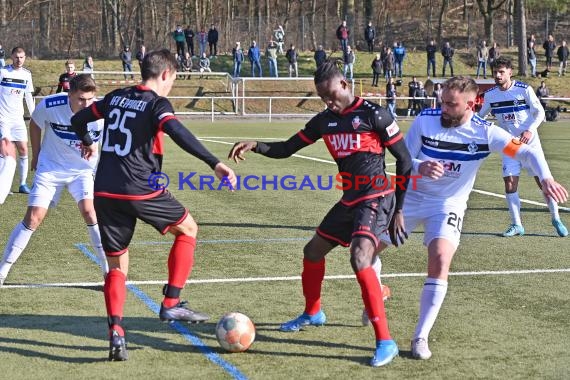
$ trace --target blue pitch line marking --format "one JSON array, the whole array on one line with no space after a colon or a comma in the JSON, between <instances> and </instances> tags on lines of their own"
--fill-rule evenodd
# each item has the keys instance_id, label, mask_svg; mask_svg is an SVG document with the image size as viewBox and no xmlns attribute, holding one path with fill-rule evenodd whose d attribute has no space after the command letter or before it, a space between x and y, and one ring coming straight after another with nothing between
<instances>
[{"instance_id":1,"label":"blue pitch line marking","mask_svg":"<svg viewBox=\"0 0 570 380\"><path fill-rule=\"evenodd\" d=\"M240 380L245 380L249 379L234 366L223 359L217 354L199 338L195 335L185 326L178 322L169 323L169 327L181 334L184 338L201 351L205 355L208 360L224 369L232 378ZM137 287L133 285L127 285L127 289L129 290L138 298L153 312L158 316L161 307L151 298L147 294ZM87 248L85 244L78 243L74 246L79 249L83 254L98 265L98 260L95 254L94 254Z\"/></svg>"}]
</instances>

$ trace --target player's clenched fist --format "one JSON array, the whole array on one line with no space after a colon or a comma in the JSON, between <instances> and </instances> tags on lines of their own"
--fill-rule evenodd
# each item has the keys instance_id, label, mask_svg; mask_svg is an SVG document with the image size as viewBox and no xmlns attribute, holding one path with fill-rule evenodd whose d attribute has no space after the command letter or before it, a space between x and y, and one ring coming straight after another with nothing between
<instances>
[{"instance_id":1,"label":"player's clenched fist","mask_svg":"<svg viewBox=\"0 0 570 380\"><path fill-rule=\"evenodd\" d=\"M257 145L257 141L244 141L235 143L230 152L227 158L234 160L237 164L241 160L245 160L244 154L249 151L255 149Z\"/></svg>"}]
</instances>

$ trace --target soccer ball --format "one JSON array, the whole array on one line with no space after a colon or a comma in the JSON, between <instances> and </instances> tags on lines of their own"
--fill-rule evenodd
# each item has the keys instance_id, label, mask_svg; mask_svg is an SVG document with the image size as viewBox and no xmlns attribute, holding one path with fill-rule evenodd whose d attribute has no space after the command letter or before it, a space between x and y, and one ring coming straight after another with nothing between
<instances>
[{"instance_id":1,"label":"soccer ball","mask_svg":"<svg viewBox=\"0 0 570 380\"><path fill-rule=\"evenodd\" d=\"M224 315L219 321L216 326L216 337L221 347L230 352L242 352L248 349L255 339L255 327L252 321L244 314L237 312L231 312Z\"/></svg>"}]
</instances>

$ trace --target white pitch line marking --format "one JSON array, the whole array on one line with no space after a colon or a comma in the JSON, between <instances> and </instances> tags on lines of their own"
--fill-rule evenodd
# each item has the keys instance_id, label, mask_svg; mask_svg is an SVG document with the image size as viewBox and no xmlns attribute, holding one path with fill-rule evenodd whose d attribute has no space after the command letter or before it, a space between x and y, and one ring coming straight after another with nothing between
<instances>
[{"instance_id":1,"label":"white pitch line marking","mask_svg":"<svg viewBox=\"0 0 570 380\"><path fill-rule=\"evenodd\" d=\"M477 189L474 189L471 191L481 194L490 196L505 199L505 194L499 194ZM327 163L336 164L336 162L330 160L326 160L300 155L295 154L292 156L296 157L319 162ZM524 203L545 207L548 207L548 205L544 203L525 199L521 198L520 201ZM224 141L212 140L205 138L198 138L201 140L216 143L229 145L233 145L233 143L226 142ZM559 210L566 211L570 211L570 207L559 206ZM395 163L391 163L386 166L391 166L395 165ZM394 173L387 172L387 174L393 175ZM254 139L260 139L259 137Z\"/></svg>"},{"instance_id":2,"label":"white pitch line marking","mask_svg":"<svg viewBox=\"0 0 570 380\"><path fill-rule=\"evenodd\" d=\"M449 273L450 276L499 276L510 275L543 274L570 273L570 268L562 268L558 269L500 270L496 271L476 271L454 272ZM302 276L280 276L278 277L257 277L235 278L201 279L187 280L186 284L244 283L261 282L292 281L300 281ZM103 282L80 282L76 283L57 283L5 285L0 289L37 288L94 287L103 285ZM427 273L388 273L381 276L384 278L397 278L426 277ZM146 281L127 281L127 285L160 285L164 284L164 280L150 280ZM349 275L335 275L325 276L325 280L338 280L355 279L355 274Z\"/></svg>"}]
</instances>

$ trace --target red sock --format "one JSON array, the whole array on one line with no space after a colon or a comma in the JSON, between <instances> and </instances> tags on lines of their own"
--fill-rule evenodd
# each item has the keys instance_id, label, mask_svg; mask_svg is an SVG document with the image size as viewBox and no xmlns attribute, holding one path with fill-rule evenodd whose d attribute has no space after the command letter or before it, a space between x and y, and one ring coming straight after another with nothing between
<instances>
[{"instance_id":1,"label":"red sock","mask_svg":"<svg viewBox=\"0 0 570 380\"><path fill-rule=\"evenodd\" d=\"M371 266L370 266L356 273L357 279L361 288L362 298L364 302L366 310L375 332L376 340L388 340L392 339L389 331L380 284L375 272Z\"/></svg>"},{"instance_id":2,"label":"red sock","mask_svg":"<svg viewBox=\"0 0 570 380\"><path fill-rule=\"evenodd\" d=\"M104 292L107 314L110 320L121 322L123 318L123 310L126 299L126 277L124 273L118 269L110 270L105 279ZM124 329L117 323L109 325L110 330L115 330L122 336L124 336Z\"/></svg>"},{"instance_id":3,"label":"red sock","mask_svg":"<svg viewBox=\"0 0 570 380\"><path fill-rule=\"evenodd\" d=\"M194 252L196 244L196 240L194 237L186 235L178 235L175 239L168 258L168 270L169 274L168 279L168 285L179 288L183 288L192 270L194 259ZM179 303L179 298L173 298L165 297L163 303L165 307L172 307Z\"/></svg>"},{"instance_id":4,"label":"red sock","mask_svg":"<svg viewBox=\"0 0 570 380\"><path fill-rule=\"evenodd\" d=\"M324 278L325 270L325 260L323 259L318 262L313 262L303 258L302 286L306 304L304 312L312 316L321 310L321 292L322 282Z\"/></svg>"}]
</instances>

